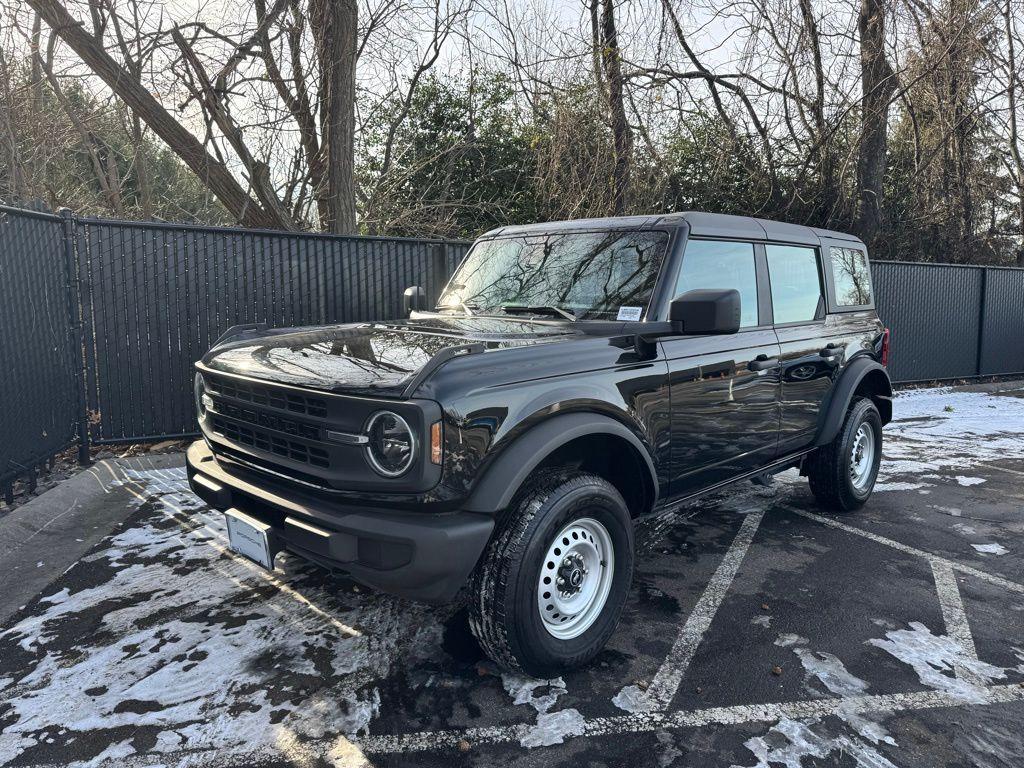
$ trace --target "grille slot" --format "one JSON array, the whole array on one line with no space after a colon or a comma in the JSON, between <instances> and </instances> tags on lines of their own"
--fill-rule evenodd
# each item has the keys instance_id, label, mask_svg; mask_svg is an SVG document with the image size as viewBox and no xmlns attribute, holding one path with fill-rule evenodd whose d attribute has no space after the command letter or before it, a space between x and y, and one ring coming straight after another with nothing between
<instances>
[{"instance_id":1,"label":"grille slot","mask_svg":"<svg viewBox=\"0 0 1024 768\"><path fill-rule=\"evenodd\" d=\"M230 421L215 415L211 421L214 431L231 441L316 467L326 468L330 466L328 453L324 450L292 441L263 431Z\"/></svg>"},{"instance_id":2,"label":"grille slot","mask_svg":"<svg viewBox=\"0 0 1024 768\"><path fill-rule=\"evenodd\" d=\"M208 375L207 385L215 394L259 405L298 413L317 418L327 418L327 403L323 399L304 396L278 390L272 387Z\"/></svg>"},{"instance_id":3,"label":"grille slot","mask_svg":"<svg viewBox=\"0 0 1024 768\"><path fill-rule=\"evenodd\" d=\"M321 440L321 428L272 414L241 407L220 400L216 404L216 411L232 419L260 427L286 433L298 437L310 440Z\"/></svg>"}]
</instances>

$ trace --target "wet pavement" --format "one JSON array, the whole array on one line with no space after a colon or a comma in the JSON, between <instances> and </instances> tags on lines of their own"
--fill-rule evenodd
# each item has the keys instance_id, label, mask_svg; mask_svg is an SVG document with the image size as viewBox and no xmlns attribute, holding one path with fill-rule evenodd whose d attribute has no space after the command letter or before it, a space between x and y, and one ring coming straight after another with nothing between
<instances>
[{"instance_id":1,"label":"wet pavement","mask_svg":"<svg viewBox=\"0 0 1024 768\"><path fill-rule=\"evenodd\" d=\"M898 397L878 490L862 512L843 516L821 514L796 472L785 473L769 489L746 484L680 513L645 522L637 534L641 550L632 594L617 632L594 665L554 680L538 680L502 673L481 656L459 604L436 610L381 595L284 555L270 574L227 551L224 520L188 492L180 457L106 462L0 520L0 557L9 609L0 614L0 765L403 766L407 765L640 766L1024 766L1024 411L1024 389L1001 393L921 389Z\"/></svg>"}]
</instances>

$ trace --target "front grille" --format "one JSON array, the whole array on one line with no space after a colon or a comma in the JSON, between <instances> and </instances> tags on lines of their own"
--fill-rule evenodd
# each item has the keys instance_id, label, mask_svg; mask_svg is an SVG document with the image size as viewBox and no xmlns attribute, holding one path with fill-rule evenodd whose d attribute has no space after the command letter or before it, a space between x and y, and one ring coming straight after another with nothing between
<instances>
[{"instance_id":1,"label":"front grille","mask_svg":"<svg viewBox=\"0 0 1024 768\"><path fill-rule=\"evenodd\" d=\"M327 406L323 399L300 395L253 383L210 375L207 379L207 387L215 394L260 405L307 415L316 418L327 418Z\"/></svg>"},{"instance_id":2,"label":"front grille","mask_svg":"<svg viewBox=\"0 0 1024 768\"><path fill-rule=\"evenodd\" d=\"M213 430L227 439L236 443L245 445L299 462L327 469L330 465L328 454L325 450L305 445L256 429L232 422L214 415L212 419Z\"/></svg>"},{"instance_id":3,"label":"front grille","mask_svg":"<svg viewBox=\"0 0 1024 768\"><path fill-rule=\"evenodd\" d=\"M263 469L278 475L282 475L299 481L303 483L321 488L325 487L323 478L255 456L227 446L218 444L214 451L219 455L235 461L242 465L256 470Z\"/></svg>"},{"instance_id":4,"label":"front grille","mask_svg":"<svg viewBox=\"0 0 1024 768\"><path fill-rule=\"evenodd\" d=\"M237 421L242 421L252 425L286 433L293 436L311 440L321 440L321 429L315 426L272 414L238 406L219 400L216 404L216 411Z\"/></svg>"}]
</instances>

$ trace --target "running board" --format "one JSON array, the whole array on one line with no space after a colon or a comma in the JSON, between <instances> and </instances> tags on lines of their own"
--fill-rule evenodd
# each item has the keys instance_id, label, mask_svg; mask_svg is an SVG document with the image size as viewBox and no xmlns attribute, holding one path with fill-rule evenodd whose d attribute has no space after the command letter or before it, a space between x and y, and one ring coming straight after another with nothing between
<instances>
[{"instance_id":1,"label":"running board","mask_svg":"<svg viewBox=\"0 0 1024 768\"><path fill-rule=\"evenodd\" d=\"M801 467L804 458L815 450L811 448L790 455L772 463L768 466L747 472L691 494L671 500L657 507L653 512L659 512L686 504L707 495L724 489L744 480L751 480L759 484L770 484L772 476L792 468ZM768 483L758 482L763 478L768 478Z\"/></svg>"}]
</instances>

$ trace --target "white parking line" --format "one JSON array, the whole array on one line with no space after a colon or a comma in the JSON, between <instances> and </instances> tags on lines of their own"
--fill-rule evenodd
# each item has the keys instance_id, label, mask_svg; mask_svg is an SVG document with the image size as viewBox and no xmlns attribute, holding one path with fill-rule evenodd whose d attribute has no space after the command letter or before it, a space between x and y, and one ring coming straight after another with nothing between
<instances>
[{"instance_id":1,"label":"white parking line","mask_svg":"<svg viewBox=\"0 0 1024 768\"><path fill-rule=\"evenodd\" d=\"M571 738L650 732L667 729L751 723L773 723L783 718L801 719L851 713L888 713L1024 701L1024 684L981 685L976 689L980 698L968 700L949 692L935 691L830 698L667 712L683 677L734 580L763 519L765 510L748 513L728 550L679 633L672 648L645 693L647 708L631 714L584 719L582 733ZM325 759L343 749L351 757L361 757L356 750L371 754L398 754L454 749L464 740L475 746L518 742L535 726L531 722L513 725L449 729L392 735L382 734L353 738L330 736L303 743L301 753L306 760ZM787 506L778 507L801 516L929 561L931 565L948 636L960 643L972 658L978 658L954 572L959 571L1016 592L1024 592L1022 585L830 518ZM154 758L168 765L196 765L205 755L225 765L249 765L261 758L280 758L280 754L258 749L247 755L225 754L212 749L132 756L116 764L136 766L151 765ZM326 619L331 617L272 575L260 570L259 574L313 609ZM174 519L189 529L195 512L183 510L162 499ZM216 548L234 557L234 553L214 543ZM140 498L153 498L143 494L128 490ZM145 494L144 486L131 482Z\"/></svg>"},{"instance_id":2,"label":"white parking line","mask_svg":"<svg viewBox=\"0 0 1024 768\"><path fill-rule=\"evenodd\" d=\"M973 637L953 568L949 563L933 557L930 562L946 630L946 635L959 645L968 659L979 660ZM975 674L972 670L961 664L954 664L954 673L961 679L974 685L984 685L986 680Z\"/></svg>"},{"instance_id":3,"label":"white parking line","mask_svg":"<svg viewBox=\"0 0 1024 768\"><path fill-rule=\"evenodd\" d=\"M664 713L643 713L585 720L583 736L588 737L649 732L670 728L682 728L763 722L772 723L784 718L799 719L854 713L889 713L971 705L991 705L1024 700L1024 686L1014 683L978 688L979 700L969 701L949 693L937 691L857 696L750 705L741 705ZM456 747L461 739L473 745L506 743L517 741L530 729L529 724L512 726L457 729L409 734L372 736L353 739L354 744L366 753L375 754L418 752Z\"/></svg>"},{"instance_id":4,"label":"white parking line","mask_svg":"<svg viewBox=\"0 0 1024 768\"><path fill-rule=\"evenodd\" d=\"M662 713L647 713L586 719L579 738L645 733L668 729L697 728L712 725L736 725L756 723L774 723L782 719L803 719L854 714L886 714L968 706L987 706L1024 701L1024 685L1012 683L978 688L976 700L966 700L948 692L932 691L830 698L750 705L739 705ZM347 761L331 763L342 765L367 765L364 755L402 754L457 749L463 739L472 747L516 743L535 726L529 724L431 731L397 735L381 735L352 738L338 736L303 742L302 756L310 763L344 756ZM155 765L193 768L215 760L219 768L249 768L256 763L281 761L280 751L268 745L244 752L225 752L222 747L129 755L108 762L121 768L148 768ZM66 763L33 764L25 768L64 768Z\"/></svg>"},{"instance_id":5,"label":"white parking line","mask_svg":"<svg viewBox=\"0 0 1024 768\"><path fill-rule=\"evenodd\" d=\"M970 565L933 554L871 532L849 525L842 523L837 520L789 506L782 506L781 508L803 517L840 530L855 534L905 553L919 557L929 561L937 560L961 572L1018 593L1024 593L1024 585L980 570Z\"/></svg>"},{"instance_id":6,"label":"white parking line","mask_svg":"<svg viewBox=\"0 0 1024 768\"><path fill-rule=\"evenodd\" d=\"M672 647L646 691L640 691L633 685L624 690L632 701L632 710L636 712L653 712L666 710L677 692L682 679L697 649L710 626L748 551L765 513L761 510L747 514L733 542L680 631Z\"/></svg>"}]
</instances>

